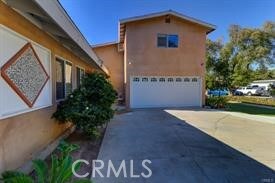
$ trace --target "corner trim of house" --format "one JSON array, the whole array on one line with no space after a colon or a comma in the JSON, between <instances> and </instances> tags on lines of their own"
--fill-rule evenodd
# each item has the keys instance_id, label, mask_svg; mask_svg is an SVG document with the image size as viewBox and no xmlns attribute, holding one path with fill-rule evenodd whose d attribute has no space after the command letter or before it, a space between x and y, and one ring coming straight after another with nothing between
<instances>
[{"instance_id":1,"label":"corner trim of house","mask_svg":"<svg viewBox=\"0 0 275 183\"><path fill-rule=\"evenodd\" d=\"M38 152L33 155L32 159L26 162L20 167L17 170L21 172L28 173L32 172L33 170L32 161L35 159L41 159L43 160L47 158L56 148L59 144L60 141L66 138L75 131L75 127L76 126L72 125L62 134L54 140L48 144L45 148Z\"/></svg>"}]
</instances>

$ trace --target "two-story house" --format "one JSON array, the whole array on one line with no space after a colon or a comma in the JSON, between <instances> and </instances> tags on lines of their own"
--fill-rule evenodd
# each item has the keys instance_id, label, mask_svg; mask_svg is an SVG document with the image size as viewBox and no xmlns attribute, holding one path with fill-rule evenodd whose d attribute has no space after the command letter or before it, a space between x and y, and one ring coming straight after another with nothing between
<instances>
[{"instance_id":1,"label":"two-story house","mask_svg":"<svg viewBox=\"0 0 275 183\"><path fill-rule=\"evenodd\" d=\"M215 26L211 24L189 17L170 10L162 12L129 18L120 20L119 25L119 35L118 42L107 43L93 46L93 49L96 53L104 62L110 72L111 80L117 91L120 98L124 98L126 106L130 108L165 107L175 107L198 106L204 105L205 97L205 66L206 38L207 34L215 30Z\"/></svg>"}]
</instances>

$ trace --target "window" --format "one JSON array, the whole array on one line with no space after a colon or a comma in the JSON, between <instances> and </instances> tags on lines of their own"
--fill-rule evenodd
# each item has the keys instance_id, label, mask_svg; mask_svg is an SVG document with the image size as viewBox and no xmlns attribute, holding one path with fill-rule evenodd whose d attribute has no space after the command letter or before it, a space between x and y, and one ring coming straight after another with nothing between
<instances>
[{"instance_id":1,"label":"window","mask_svg":"<svg viewBox=\"0 0 275 183\"><path fill-rule=\"evenodd\" d=\"M165 34L158 34L158 44L157 42L158 46L159 47L167 47L167 35Z\"/></svg>"},{"instance_id":2,"label":"window","mask_svg":"<svg viewBox=\"0 0 275 183\"><path fill-rule=\"evenodd\" d=\"M139 78L135 77L133 79L134 82L139 82Z\"/></svg>"},{"instance_id":3,"label":"window","mask_svg":"<svg viewBox=\"0 0 275 183\"><path fill-rule=\"evenodd\" d=\"M178 35L172 35L162 34L158 34L157 41L157 43L158 47L162 47L177 48L178 46Z\"/></svg>"},{"instance_id":4,"label":"window","mask_svg":"<svg viewBox=\"0 0 275 183\"><path fill-rule=\"evenodd\" d=\"M180 78L176 78L176 82L181 82L183 80Z\"/></svg>"},{"instance_id":5,"label":"window","mask_svg":"<svg viewBox=\"0 0 275 183\"><path fill-rule=\"evenodd\" d=\"M155 78L151 78L151 82L157 82L157 79Z\"/></svg>"},{"instance_id":6,"label":"window","mask_svg":"<svg viewBox=\"0 0 275 183\"><path fill-rule=\"evenodd\" d=\"M173 82L173 78L168 78L168 82Z\"/></svg>"},{"instance_id":7,"label":"window","mask_svg":"<svg viewBox=\"0 0 275 183\"><path fill-rule=\"evenodd\" d=\"M65 96L68 96L71 92L72 94L72 64L69 62L65 62Z\"/></svg>"},{"instance_id":8,"label":"window","mask_svg":"<svg viewBox=\"0 0 275 183\"><path fill-rule=\"evenodd\" d=\"M178 35L169 35L168 38L168 47L173 48L177 48L178 46Z\"/></svg>"},{"instance_id":9,"label":"window","mask_svg":"<svg viewBox=\"0 0 275 183\"><path fill-rule=\"evenodd\" d=\"M184 78L184 82L189 82L191 80L188 78Z\"/></svg>"},{"instance_id":10,"label":"window","mask_svg":"<svg viewBox=\"0 0 275 183\"><path fill-rule=\"evenodd\" d=\"M148 82L148 78L142 78L142 82Z\"/></svg>"},{"instance_id":11,"label":"window","mask_svg":"<svg viewBox=\"0 0 275 183\"><path fill-rule=\"evenodd\" d=\"M65 69L64 62L64 61L57 59L56 62L56 98L57 100L64 99L65 97L65 76L64 72L65 74L64 67Z\"/></svg>"},{"instance_id":12,"label":"window","mask_svg":"<svg viewBox=\"0 0 275 183\"><path fill-rule=\"evenodd\" d=\"M69 62L64 61L58 58L56 60L56 100L64 99L67 96L72 92L72 64Z\"/></svg>"},{"instance_id":13,"label":"window","mask_svg":"<svg viewBox=\"0 0 275 183\"><path fill-rule=\"evenodd\" d=\"M81 86L83 77L85 76L85 70L81 68L77 67L76 67L77 81L77 87L79 88Z\"/></svg>"},{"instance_id":14,"label":"window","mask_svg":"<svg viewBox=\"0 0 275 183\"><path fill-rule=\"evenodd\" d=\"M159 82L165 82L165 78L161 78L160 77Z\"/></svg>"},{"instance_id":15,"label":"window","mask_svg":"<svg viewBox=\"0 0 275 183\"><path fill-rule=\"evenodd\" d=\"M197 82L197 78L192 78L192 82Z\"/></svg>"}]
</instances>

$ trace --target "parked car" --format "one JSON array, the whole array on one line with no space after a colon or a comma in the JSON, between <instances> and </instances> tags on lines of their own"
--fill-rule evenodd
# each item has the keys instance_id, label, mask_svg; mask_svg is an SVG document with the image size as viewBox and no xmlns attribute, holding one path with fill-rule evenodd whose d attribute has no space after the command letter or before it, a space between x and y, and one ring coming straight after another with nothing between
<instances>
[{"instance_id":1,"label":"parked car","mask_svg":"<svg viewBox=\"0 0 275 183\"><path fill-rule=\"evenodd\" d=\"M230 92L226 89L217 89L213 90L208 90L208 95L215 96L227 96L229 93Z\"/></svg>"},{"instance_id":2,"label":"parked car","mask_svg":"<svg viewBox=\"0 0 275 183\"><path fill-rule=\"evenodd\" d=\"M262 91L262 88L257 85L251 85L253 86L242 87L238 88L235 92L242 93L245 95L251 96L252 95L261 95Z\"/></svg>"},{"instance_id":3,"label":"parked car","mask_svg":"<svg viewBox=\"0 0 275 183\"><path fill-rule=\"evenodd\" d=\"M266 90L266 87L259 87L259 95L269 97L270 95L270 90Z\"/></svg>"},{"instance_id":4,"label":"parked car","mask_svg":"<svg viewBox=\"0 0 275 183\"><path fill-rule=\"evenodd\" d=\"M233 89L235 90L232 90L232 95L237 96L243 96L244 94L240 91L236 90L238 89Z\"/></svg>"}]
</instances>

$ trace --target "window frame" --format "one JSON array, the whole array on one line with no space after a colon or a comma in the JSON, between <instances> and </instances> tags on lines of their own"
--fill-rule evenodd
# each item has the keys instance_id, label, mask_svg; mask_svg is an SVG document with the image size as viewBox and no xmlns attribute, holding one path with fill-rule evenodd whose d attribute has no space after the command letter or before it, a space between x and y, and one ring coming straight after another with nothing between
<instances>
[{"instance_id":1,"label":"window frame","mask_svg":"<svg viewBox=\"0 0 275 183\"><path fill-rule=\"evenodd\" d=\"M73 90L73 62L70 61L62 57L56 55L55 58L55 65L57 61L57 60L62 61L63 61L64 66L63 70L64 69L63 75L64 79L64 88L63 90L64 94L64 98L57 99L57 93L56 82L57 82L55 77L55 101L57 102L57 103L61 101L64 101L65 100L67 96L66 95L66 65L68 62L71 66L71 78L72 92ZM55 75L56 77L56 66L55 68Z\"/></svg>"},{"instance_id":2,"label":"window frame","mask_svg":"<svg viewBox=\"0 0 275 183\"><path fill-rule=\"evenodd\" d=\"M159 80L159 82L166 82L166 79L164 77L160 77Z\"/></svg>"},{"instance_id":3,"label":"window frame","mask_svg":"<svg viewBox=\"0 0 275 183\"><path fill-rule=\"evenodd\" d=\"M179 46L179 38L178 34L168 34L167 37L167 48L178 48ZM169 46L169 37L172 37L175 36L177 37L177 45L178 46L174 47Z\"/></svg>"},{"instance_id":4,"label":"window frame","mask_svg":"<svg viewBox=\"0 0 275 183\"><path fill-rule=\"evenodd\" d=\"M73 82L73 63L67 60L65 60L65 73L64 71L65 77L65 100L67 96L66 95L66 88L67 90L66 83L66 66L67 64L71 66L71 91L72 93L74 89Z\"/></svg>"},{"instance_id":5,"label":"window frame","mask_svg":"<svg viewBox=\"0 0 275 183\"><path fill-rule=\"evenodd\" d=\"M157 47L160 48L173 48L171 49L179 48L179 35L177 34L170 34L158 33L157 36L157 42L156 40L157 44ZM176 36L177 38L177 47L170 47L169 44L169 37L173 37L171 36ZM165 36L166 40L166 45L164 46L160 46L159 43L159 37L161 36Z\"/></svg>"},{"instance_id":6,"label":"window frame","mask_svg":"<svg viewBox=\"0 0 275 183\"><path fill-rule=\"evenodd\" d=\"M141 82L149 82L149 78L147 77L142 77Z\"/></svg>"},{"instance_id":7,"label":"window frame","mask_svg":"<svg viewBox=\"0 0 275 183\"><path fill-rule=\"evenodd\" d=\"M76 65L76 86L78 89L81 85L81 81L82 79L81 77L79 82L80 84L78 87L78 76L77 69L83 70L83 76L84 78L86 74L85 69L85 68L78 65Z\"/></svg>"},{"instance_id":8,"label":"window frame","mask_svg":"<svg viewBox=\"0 0 275 183\"><path fill-rule=\"evenodd\" d=\"M165 34L159 33L157 35L157 47L160 48L167 48L167 36L169 35ZM159 43L159 37L161 36L165 36L166 42L165 46L160 46Z\"/></svg>"},{"instance_id":9,"label":"window frame","mask_svg":"<svg viewBox=\"0 0 275 183\"><path fill-rule=\"evenodd\" d=\"M140 82L140 78L138 77L133 77L132 81L135 82Z\"/></svg>"}]
</instances>

